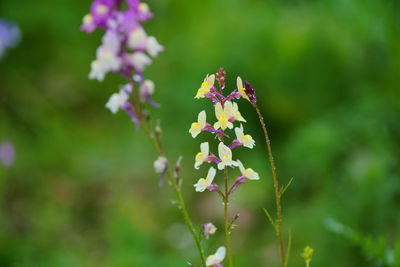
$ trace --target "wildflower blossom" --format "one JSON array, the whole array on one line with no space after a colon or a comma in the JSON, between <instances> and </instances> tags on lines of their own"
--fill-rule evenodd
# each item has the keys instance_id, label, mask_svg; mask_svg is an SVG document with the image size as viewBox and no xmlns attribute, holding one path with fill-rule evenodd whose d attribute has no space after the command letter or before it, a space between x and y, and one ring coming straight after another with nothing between
<instances>
[{"instance_id":1,"label":"wildflower blossom","mask_svg":"<svg viewBox=\"0 0 400 267\"><path fill-rule=\"evenodd\" d=\"M210 168L206 178L200 178L196 184L194 186L196 191L198 192L202 192L206 190L212 183L215 177L216 173L216 172L215 168L211 167Z\"/></svg>"},{"instance_id":2,"label":"wildflower blossom","mask_svg":"<svg viewBox=\"0 0 400 267\"><path fill-rule=\"evenodd\" d=\"M232 110L232 116L234 119L235 120L243 122L246 122L246 120L244 119L239 111L239 109L237 103L233 103Z\"/></svg>"},{"instance_id":3,"label":"wildflower blossom","mask_svg":"<svg viewBox=\"0 0 400 267\"><path fill-rule=\"evenodd\" d=\"M245 169L241 161L239 160L237 160L238 166L243 177L250 180L259 180L260 178L257 172L250 168Z\"/></svg>"},{"instance_id":4,"label":"wildflower blossom","mask_svg":"<svg viewBox=\"0 0 400 267\"><path fill-rule=\"evenodd\" d=\"M216 253L211 255L207 257L206 264L206 266L210 266L217 267L222 266L220 263L224 260L226 252L226 251L225 247L219 247L216 252Z\"/></svg>"},{"instance_id":5,"label":"wildflower blossom","mask_svg":"<svg viewBox=\"0 0 400 267\"><path fill-rule=\"evenodd\" d=\"M197 94L196 94L195 98L204 98L206 94L210 92L210 90L214 85L215 79L215 75L207 75L203 82L198 90Z\"/></svg>"},{"instance_id":6,"label":"wildflower blossom","mask_svg":"<svg viewBox=\"0 0 400 267\"><path fill-rule=\"evenodd\" d=\"M211 223L207 223L202 225L203 231L204 232L202 232L206 239L208 239L210 235L212 235L216 232L217 228L216 229L215 225L210 222Z\"/></svg>"},{"instance_id":7,"label":"wildflower blossom","mask_svg":"<svg viewBox=\"0 0 400 267\"><path fill-rule=\"evenodd\" d=\"M220 129L225 130L227 128L232 129L233 127L233 123L229 119L234 118L233 107L233 103L229 101L225 103L224 107L222 107L222 104L218 102L215 106L215 114L218 121L214 124L214 128L217 129L222 128Z\"/></svg>"},{"instance_id":8,"label":"wildflower blossom","mask_svg":"<svg viewBox=\"0 0 400 267\"><path fill-rule=\"evenodd\" d=\"M206 125L206 113L203 109L198 115L198 121L193 123L192 123L191 127L189 131L194 139L203 129Z\"/></svg>"},{"instance_id":9,"label":"wildflower blossom","mask_svg":"<svg viewBox=\"0 0 400 267\"><path fill-rule=\"evenodd\" d=\"M225 166L238 166L237 162L232 160L232 152L230 148L225 145L223 144L225 143L220 142L218 146L218 152L221 162L218 163L218 169L222 170Z\"/></svg>"},{"instance_id":10,"label":"wildflower blossom","mask_svg":"<svg viewBox=\"0 0 400 267\"><path fill-rule=\"evenodd\" d=\"M2 19L0 19L0 59L4 56L6 51L10 48L15 47L18 43L20 39L20 31L16 24L8 22Z\"/></svg>"},{"instance_id":11,"label":"wildflower blossom","mask_svg":"<svg viewBox=\"0 0 400 267\"><path fill-rule=\"evenodd\" d=\"M119 109L124 107L124 106L127 102L129 98L129 96L130 90L127 90L123 88L117 93L114 93L109 99L105 106L114 114L117 113ZM127 86L131 88L129 84Z\"/></svg>"},{"instance_id":12,"label":"wildflower blossom","mask_svg":"<svg viewBox=\"0 0 400 267\"><path fill-rule=\"evenodd\" d=\"M251 149L254 147L255 143L255 142L251 136L247 134L245 136L244 133L243 126L241 123L240 128L236 126L235 131L236 137L240 144Z\"/></svg>"},{"instance_id":13,"label":"wildflower blossom","mask_svg":"<svg viewBox=\"0 0 400 267\"><path fill-rule=\"evenodd\" d=\"M209 156L209 143L207 142L203 142L205 143L201 143L200 148L200 152L196 154L195 159L195 166L194 164L195 169L199 169L200 166L206 161L208 156Z\"/></svg>"},{"instance_id":14,"label":"wildflower blossom","mask_svg":"<svg viewBox=\"0 0 400 267\"><path fill-rule=\"evenodd\" d=\"M242 97L245 99L250 101L245 91L245 87L243 85L242 79L239 77L237 77L237 89L241 96Z\"/></svg>"},{"instance_id":15,"label":"wildflower blossom","mask_svg":"<svg viewBox=\"0 0 400 267\"><path fill-rule=\"evenodd\" d=\"M89 79L95 79L99 81L103 81L106 75L111 72L117 73L128 79L132 83L136 82L140 91L140 100L143 104L146 102L155 107L159 106L151 97L154 91L154 83L143 78L143 72L147 66L152 63L152 58L156 57L164 48L160 45L155 37L147 34L140 23L147 20L153 16L147 4L142 3L138 0L126 0L127 4L127 9L123 10L122 0L94 0L91 5L89 14L85 15L80 30L91 33L98 28L104 29L105 33L102 39L102 42L96 53L96 58L91 64L91 70L89 74ZM142 112L143 106L138 106L140 101L128 101L136 96L133 96L129 93L121 93L112 95L106 106L115 114L118 109L123 108L138 127L139 119L143 116Z\"/></svg>"}]
</instances>

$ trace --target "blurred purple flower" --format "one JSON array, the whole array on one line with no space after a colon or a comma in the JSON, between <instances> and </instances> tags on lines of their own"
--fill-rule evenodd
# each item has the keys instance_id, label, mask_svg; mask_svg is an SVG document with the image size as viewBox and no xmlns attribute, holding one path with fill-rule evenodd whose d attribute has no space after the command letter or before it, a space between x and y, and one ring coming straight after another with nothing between
<instances>
[{"instance_id":1,"label":"blurred purple flower","mask_svg":"<svg viewBox=\"0 0 400 267\"><path fill-rule=\"evenodd\" d=\"M12 143L8 141L4 141L0 143L0 163L6 167L10 167L13 163L15 158L15 149Z\"/></svg>"},{"instance_id":2,"label":"blurred purple flower","mask_svg":"<svg viewBox=\"0 0 400 267\"><path fill-rule=\"evenodd\" d=\"M122 5L123 0L94 0L91 5L90 13L84 16L81 30L91 34L97 28L105 29L105 33L102 39L102 43L97 50L96 58L91 64L91 70L89 74L89 79L95 79L99 81L103 81L107 73L112 72L120 74L131 82L137 82L141 102L146 102L155 107L159 106L151 97L154 91L154 84L149 80L144 79L142 73L146 67L152 63L152 58L156 57L164 48L160 45L155 37L147 35L140 23L149 19L153 16L147 4L142 3L138 0L126 0L127 5ZM115 94L110 98L111 102L107 103L107 107L114 113L122 107L137 125L143 115L142 112L133 113L140 108L134 105L141 104L136 101L128 102L131 96L130 92L124 93L119 92L119 95ZM134 76L139 76L141 80L136 80ZM123 6L128 8L122 10Z\"/></svg>"},{"instance_id":3,"label":"blurred purple flower","mask_svg":"<svg viewBox=\"0 0 400 267\"><path fill-rule=\"evenodd\" d=\"M17 45L20 39L20 31L18 27L15 23L8 22L2 19L0 19L0 59L4 56L7 49L14 47Z\"/></svg>"}]
</instances>

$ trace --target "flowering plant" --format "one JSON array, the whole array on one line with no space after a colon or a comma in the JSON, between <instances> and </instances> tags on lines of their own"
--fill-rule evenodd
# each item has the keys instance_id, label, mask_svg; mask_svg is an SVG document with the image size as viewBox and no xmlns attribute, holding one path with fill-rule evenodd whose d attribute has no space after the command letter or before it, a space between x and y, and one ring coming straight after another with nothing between
<instances>
[{"instance_id":1,"label":"flowering plant","mask_svg":"<svg viewBox=\"0 0 400 267\"><path fill-rule=\"evenodd\" d=\"M279 189L275 166L269 139L264 120L258 107L254 89L250 83L237 77L237 88L228 94L224 95L226 72L221 68L214 74L206 76L195 96L196 99L205 98L211 100L214 106L216 122L212 123L207 122L207 115L204 110L199 113L196 122L192 123L189 132L195 139L201 132L210 132L219 142L216 153L210 152L210 145L207 141L200 144L200 150L195 157L194 169L198 169L205 163L215 164L216 168L209 167L206 178L200 178L194 185L195 191L200 192L207 190L218 193L224 204L224 229L226 241L226 247L219 247L215 253L206 258L201 243L203 236L207 239L218 230L212 223L203 223L201 232L196 231L187 211L181 192L180 165L181 157L174 166L170 164L162 145L160 124L153 127L152 118L145 109L147 105L160 106L152 98L155 86L152 81L144 78L143 71L152 61L163 48L158 42L155 37L147 35L140 23L150 19L153 15L146 4L136 0L126 0L127 9L123 10L122 0L94 0L91 6L89 14L84 17L81 29L90 34L97 28L105 29L105 33L102 39L102 43L98 49L96 59L92 62L89 78L102 81L108 72L114 72L126 78L127 82L120 90L112 95L105 106L113 113L123 110L128 114L137 129L142 128L158 153L158 157L154 164L155 171L160 174L160 186L167 179L175 194L177 203L186 224L195 242L201 262L201 266L221 267L223 260L227 255L228 265L232 267L233 262L230 238L234 223L239 216L235 215L230 221L228 217L228 206L230 196L246 181L260 179L258 173L250 168L245 168L241 161L233 157L232 150L241 146L251 149L255 146L255 141L249 134L245 134L243 125L246 121L239 111L238 104L234 101L241 98L250 102L257 112L265 135L274 184L277 210L277 217L275 222L267 211L268 217L273 225L278 237L282 267L287 265L287 258L284 254L281 226L282 222L280 200L281 196L286 188ZM229 180L228 171L234 168L238 168L240 173L231 184ZM217 174L217 169L223 173L223 186L213 181ZM231 139L228 131L233 129L235 137ZM214 85L217 80L218 86Z\"/></svg>"},{"instance_id":2,"label":"flowering plant","mask_svg":"<svg viewBox=\"0 0 400 267\"><path fill-rule=\"evenodd\" d=\"M228 210L229 198L237 188L247 180L258 180L260 178L257 172L250 168L245 168L242 162L238 159L234 160L232 150L240 146L242 146L252 149L256 143L251 136L244 133L243 123L246 122L239 110L238 105L234 100L242 98L251 102L256 100L254 93L246 89L243 85L242 79L237 76L237 88L224 97L226 73L221 67L216 74L207 75L197 92L195 99L206 98L212 101L214 105L216 122L212 123L207 122L207 116L204 110L199 113L197 121L192 123L189 132L195 139L201 132L208 132L215 136L219 141L217 153L210 152L210 146L208 142L204 142L200 144L200 151L196 154L195 159L194 168L198 170L203 163L207 163L216 164L217 169L223 174L223 184L222 189L213 181L218 171L213 167L209 168L206 178L200 178L194 186L196 192L203 192L207 190L218 193L224 204L224 225L226 244L227 257L229 266L233 266L232 252L231 250L230 237L234 222L239 216L235 216L229 221L228 214ZM222 266L220 262L225 258L217 255L221 255L225 256L225 247L220 247L216 254L209 256L207 262L207 266ZM229 183L228 171L234 168L239 168L240 174L230 186ZM235 138L229 138L228 130L234 130ZM217 86L214 85L217 79ZM240 125L234 126L240 122Z\"/></svg>"}]
</instances>

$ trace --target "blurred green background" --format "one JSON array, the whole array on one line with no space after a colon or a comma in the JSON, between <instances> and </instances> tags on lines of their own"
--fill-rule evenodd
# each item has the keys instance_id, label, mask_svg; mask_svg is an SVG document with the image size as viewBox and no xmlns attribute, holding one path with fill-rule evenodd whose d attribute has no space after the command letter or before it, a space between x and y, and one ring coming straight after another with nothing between
<instances>
[{"instance_id":1,"label":"blurred green background","mask_svg":"<svg viewBox=\"0 0 400 267\"><path fill-rule=\"evenodd\" d=\"M166 149L173 160L183 154L184 195L195 224L213 221L220 230L206 244L206 253L210 254L224 242L222 227L222 204L212 192L195 193L192 186L206 171L205 166L199 171L193 170L193 159L201 141L208 140L207 134L193 140L187 131L201 109L212 110L209 101L192 99L206 73L213 73L222 65L226 70L228 88L235 88L237 74L251 82L257 90L258 102L268 123L280 179L286 182L295 178L284 197L284 229L292 231L293 241L290 266L303 266L300 253L307 244L316 249L312 266L387 266L376 261L347 239L327 229L326 218L334 218L365 235L382 238L391 249L399 239L400 219L400 122L400 4L394 0L247 0L159 1L153 0L148 2L156 17L144 25L149 34L156 36L166 48L144 74L156 82L155 98L163 107L153 111L153 116L162 120ZM90 81L87 77L103 32L98 30L91 36L79 31L81 19L89 10L90 1L73 0L11 1L2 0L0 4L0 17L17 22L22 30L22 42L0 62L0 139L12 140L16 148L16 160L11 168L0 168L0 266L187 266L186 261L197 262L195 247L176 207L169 186L159 188L153 165L156 155L142 132L136 132L128 117L121 112L113 116L103 105L124 81L116 75L108 75L105 82ZM262 211L263 206L274 212L274 201L270 167L266 163L266 152L256 114L249 104L241 100L239 104L242 114L247 120L245 127L257 142L254 150L238 149L236 155L248 166L259 172L261 180L244 184L236 193L231 205L232 215L240 211L241 216L232 237L236 266L278 266L278 256L274 233Z\"/></svg>"}]
</instances>

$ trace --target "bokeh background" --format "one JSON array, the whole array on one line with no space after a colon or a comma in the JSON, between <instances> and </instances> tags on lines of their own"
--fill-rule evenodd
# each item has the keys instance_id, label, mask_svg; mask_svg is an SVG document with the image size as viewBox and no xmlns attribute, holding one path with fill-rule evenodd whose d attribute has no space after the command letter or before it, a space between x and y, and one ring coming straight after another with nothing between
<instances>
[{"instance_id":1,"label":"bokeh background","mask_svg":"<svg viewBox=\"0 0 400 267\"><path fill-rule=\"evenodd\" d=\"M303 266L300 252L308 244L316 250L312 266L388 266L385 262L397 252L400 258L400 166L400 123L400 4L394 0L298 0L282 1L242 0L164 1L148 0L149 5L157 16L144 26L149 34L155 35L166 48L144 74L156 82L155 100L162 103L162 108L153 110L153 117L161 119L166 149L172 159L183 156L184 195L195 224L213 221L220 230L205 244L208 255L223 243L222 204L211 192L195 193L192 186L207 170L193 170L193 158L201 142L209 137L205 135L192 139L187 130L201 109L212 110L209 101L192 99L206 73L213 73L222 65L226 70L228 88L235 88L237 74L252 82L257 91L258 102L268 123L280 179L286 183L293 177L293 182L284 196L284 230L293 232L290 266ZM90 36L79 31L82 16L88 12L90 1L73 0L0 1L0 17L17 22L23 35L19 46L9 51L0 63L0 140L11 140L16 150L15 162L10 168L0 167L0 266L186 266L187 261L196 262L196 249L174 203L169 186L159 188L153 165L156 155L142 132L137 132L125 113L112 114L103 107L108 98L124 82L116 75L110 74L103 83L88 80L88 73L102 34L99 30ZM261 181L245 183L236 193L232 202L232 215L240 211L241 216L232 237L236 266L278 266L277 248L273 231L261 208L274 211L273 187L261 131L254 111L248 103L240 101L240 110L247 120L246 128L258 143L254 150L238 149L237 155L247 165L260 173ZM334 223L330 217L359 233L354 237Z\"/></svg>"}]
</instances>

